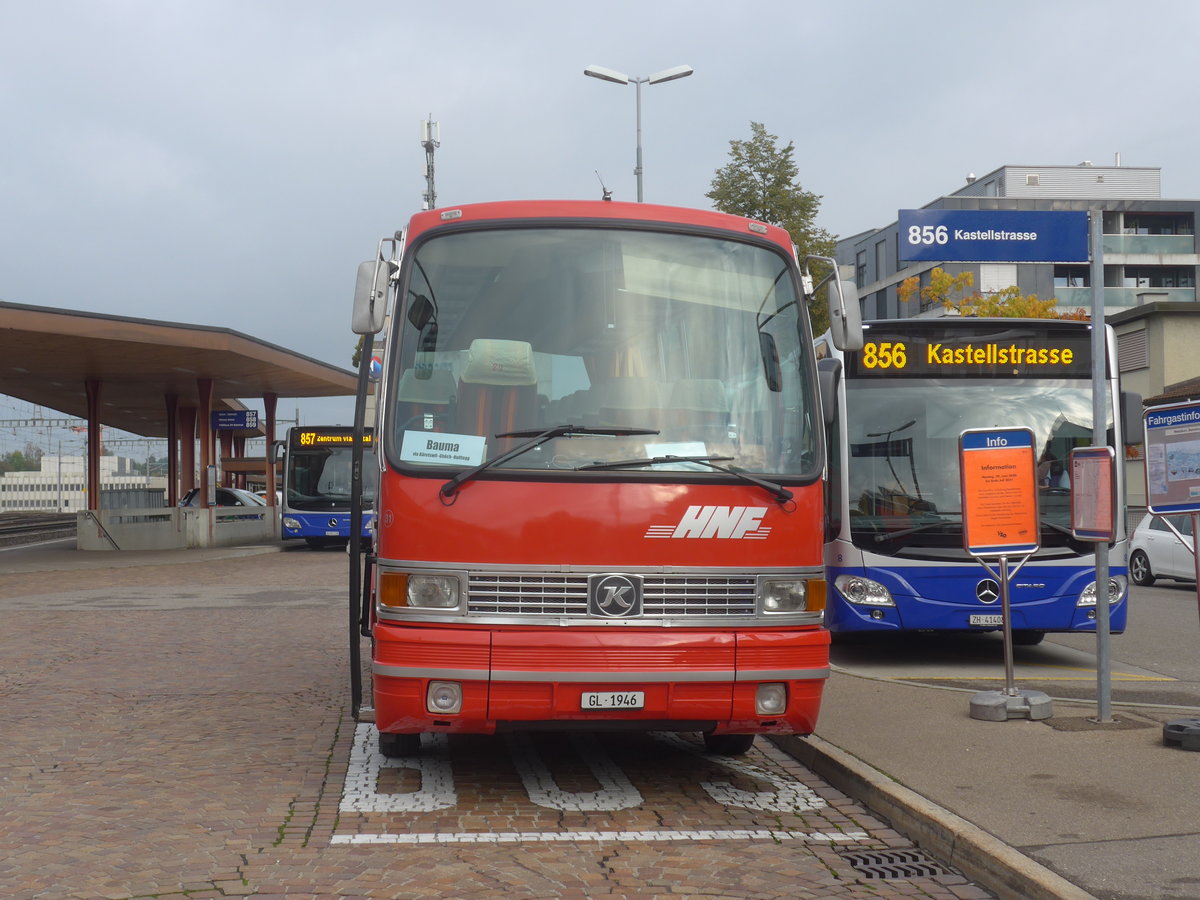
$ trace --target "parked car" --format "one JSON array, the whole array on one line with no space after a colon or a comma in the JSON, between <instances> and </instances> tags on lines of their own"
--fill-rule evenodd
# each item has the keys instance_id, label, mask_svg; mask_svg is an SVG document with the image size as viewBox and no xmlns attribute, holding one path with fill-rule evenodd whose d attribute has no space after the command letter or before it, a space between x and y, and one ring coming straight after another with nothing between
<instances>
[{"instance_id":1,"label":"parked car","mask_svg":"<svg viewBox=\"0 0 1200 900\"><path fill-rule=\"evenodd\" d=\"M1195 582L1195 562L1191 550L1195 544L1192 529L1193 518L1189 515L1177 515L1165 517L1148 513L1136 527L1131 540L1128 569L1131 580L1138 585L1151 585L1159 578L1170 578L1180 581ZM1183 537L1182 541L1167 524L1167 519Z\"/></svg>"},{"instance_id":2,"label":"parked car","mask_svg":"<svg viewBox=\"0 0 1200 900\"><path fill-rule=\"evenodd\" d=\"M266 506L265 501L248 491L236 488L217 487L216 490L215 505L223 507L248 506L257 507ZM188 507L197 505L199 497L199 488L193 488L186 493L179 502L179 506Z\"/></svg>"}]
</instances>

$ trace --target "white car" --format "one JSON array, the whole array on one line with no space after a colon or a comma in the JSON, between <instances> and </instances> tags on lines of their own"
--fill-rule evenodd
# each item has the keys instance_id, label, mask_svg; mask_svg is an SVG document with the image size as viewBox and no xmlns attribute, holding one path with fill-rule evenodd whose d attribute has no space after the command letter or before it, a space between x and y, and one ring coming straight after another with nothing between
<instances>
[{"instance_id":1,"label":"white car","mask_svg":"<svg viewBox=\"0 0 1200 900\"><path fill-rule=\"evenodd\" d=\"M1166 517L1149 514L1140 521L1131 538L1128 568L1130 579L1137 585L1152 585L1159 577L1191 582L1195 582L1195 562L1192 552L1194 541L1192 534L1193 517L1189 515L1177 515ZM1183 540L1167 525L1166 518L1183 536Z\"/></svg>"}]
</instances>

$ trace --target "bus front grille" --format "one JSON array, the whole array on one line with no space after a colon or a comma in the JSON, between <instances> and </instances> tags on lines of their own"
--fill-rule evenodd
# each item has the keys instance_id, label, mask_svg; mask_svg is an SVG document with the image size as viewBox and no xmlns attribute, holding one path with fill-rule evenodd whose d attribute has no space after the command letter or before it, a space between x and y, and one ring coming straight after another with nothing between
<instances>
[{"instance_id":1,"label":"bus front grille","mask_svg":"<svg viewBox=\"0 0 1200 900\"><path fill-rule=\"evenodd\" d=\"M470 573L468 607L470 613L484 615L571 616L587 617L588 613L588 576L575 574L552 574L482 573ZM755 612L756 580L753 575L642 575L644 607L643 618L711 617L716 616L740 617L753 616Z\"/></svg>"}]
</instances>

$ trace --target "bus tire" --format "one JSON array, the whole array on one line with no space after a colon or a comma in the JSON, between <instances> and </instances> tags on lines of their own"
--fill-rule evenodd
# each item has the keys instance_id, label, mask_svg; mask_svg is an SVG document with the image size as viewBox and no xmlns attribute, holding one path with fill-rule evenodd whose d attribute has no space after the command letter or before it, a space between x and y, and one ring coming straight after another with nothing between
<instances>
[{"instance_id":1,"label":"bus tire","mask_svg":"<svg viewBox=\"0 0 1200 900\"><path fill-rule=\"evenodd\" d=\"M1136 550L1130 555L1128 566L1129 575L1134 584L1141 586L1148 586L1153 585L1156 579L1154 575L1148 558L1144 551Z\"/></svg>"},{"instance_id":2,"label":"bus tire","mask_svg":"<svg viewBox=\"0 0 1200 900\"><path fill-rule=\"evenodd\" d=\"M755 739L755 734L718 734L704 733L703 738L707 752L720 755L731 756L740 756L749 751Z\"/></svg>"},{"instance_id":3,"label":"bus tire","mask_svg":"<svg viewBox=\"0 0 1200 900\"><path fill-rule=\"evenodd\" d=\"M1045 637L1045 632L1040 630L1026 629L1017 629L1012 632L1012 641L1014 645L1027 646L1033 646L1041 643Z\"/></svg>"},{"instance_id":4,"label":"bus tire","mask_svg":"<svg viewBox=\"0 0 1200 900\"><path fill-rule=\"evenodd\" d=\"M420 748L420 734L401 734L380 732L378 736L378 747L381 754L386 757L406 757L416 755Z\"/></svg>"}]
</instances>

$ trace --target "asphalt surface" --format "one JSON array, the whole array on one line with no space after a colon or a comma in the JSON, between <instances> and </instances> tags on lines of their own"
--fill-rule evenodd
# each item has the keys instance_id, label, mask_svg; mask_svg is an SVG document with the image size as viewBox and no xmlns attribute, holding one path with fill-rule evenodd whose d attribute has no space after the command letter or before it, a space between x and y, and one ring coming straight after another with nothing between
<instances>
[{"instance_id":1,"label":"asphalt surface","mask_svg":"<svg viewBox=\"0 0 1200 900\"><path fill-rule=\"evenodd\" d=\"M807 738L775 738L774 743L798 762L998 897L1200 900L1200 753L1163 743L1163 724L1200 711L1118 707L1110 723L1096 723L1094 702L1054 698L1054 715L1042 720L981 721L970 717L971 690L858 674L836 667L826 689L817 735ZM0 576L6 576L10 592L34 591L57 571L175 566L181 577L204 577L213 568L197 564L225 558L275 552L279 546L150 553L84 553L59 545L0 555ZM231 615L245 596L277 605L286 616L292 585L230 584L228 588ZM156 591L132 573L120 604L136 610L140 596L151 606ZM188 898L236 893L237 872L230 872L223 893L189 892ZM0 862L0 882L13 862ZM31 648L30 665L40 659Z\"/></svg>"}]
</instances>

